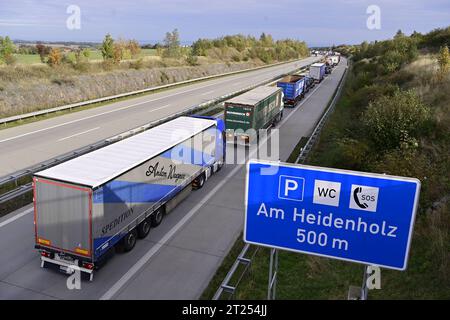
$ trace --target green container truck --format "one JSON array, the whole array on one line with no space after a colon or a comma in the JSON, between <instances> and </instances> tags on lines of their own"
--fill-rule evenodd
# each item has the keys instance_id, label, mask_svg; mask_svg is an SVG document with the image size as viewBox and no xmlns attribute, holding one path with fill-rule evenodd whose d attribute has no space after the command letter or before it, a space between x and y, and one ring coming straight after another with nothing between
<instances>
[{"instance_id":1,"label":"green container truck","mask_svg":"<svg viewBox=\"0 0 450 320\"><path fill-rule=\"evenodd\" d=\"M224 117L226 129L227 143L247 145L255 142L258 136L259 130L268 128L274 125L281 120L284 108L282 88L267 86L261 86L235 97L225 102L224 107Z\"/></svg>"}]
</instances>

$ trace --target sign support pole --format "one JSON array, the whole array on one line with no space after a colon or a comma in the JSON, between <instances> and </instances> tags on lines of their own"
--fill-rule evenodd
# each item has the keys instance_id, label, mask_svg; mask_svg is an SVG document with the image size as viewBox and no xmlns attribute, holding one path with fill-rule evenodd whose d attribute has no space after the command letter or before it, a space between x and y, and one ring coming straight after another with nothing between
<instances>
[{"instance_id":1,"label":"sign support pole","mask_svg":"<svg viewBox=\"0 0 450 320\"><path fill-rule=\"evenodd\" d=\"M278 270L278 250L276 249L271 249L270 252L269 276L268 283L268 292L267 299L270 300L275 300L276 296L276 289Z\"/></svg>"},{"instance_id":2,"label":"sign support pole","mask_svg":"<svg viewBox=\"0 0 450 320\"><path fill-rule=\"evenodd\" d=\"M364 268L363 283L361 289L361 300L367 300L368 296L368 290L367 283L369 267L368 265L365 265Z\"/></svg>"}]
</instances>

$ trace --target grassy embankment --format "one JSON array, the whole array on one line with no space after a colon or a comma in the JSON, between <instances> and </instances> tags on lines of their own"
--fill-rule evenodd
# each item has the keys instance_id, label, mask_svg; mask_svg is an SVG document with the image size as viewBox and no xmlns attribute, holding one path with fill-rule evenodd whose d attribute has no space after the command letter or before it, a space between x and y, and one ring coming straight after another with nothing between
<instances>
[{"instance_id":1,"label":"grassy embankment","mask_svg":"<svg viewBox=\"0 0 450 320\"><path fill-rule=\"evenodd\" d=\"M269 36L264 35L260 40L254 38L237 35L210 40L202 39L194 43L192 47L174 47L138 50L132 55L130 50L120 47L124 57L117 59L107 58L103 60L99 49L88 49L77 55L75 51L66 53L61 51L57 54L53 51L42 58L49 63L40 63L39 54L14 54L15 64L0 64L0 118L54 107L58 106L175 82L254 67L304 57L309 51L303 42L289 40L275 41Z\"/></svg>"},{"instance_id":2,"label":"grassy embankment","mask_svg":"<svg viewBox=\"0 0 450 320\"><path fill-rule=\"evenodd\" d=\"M419 178L422 183L419 211L415 226L408 268L405 272L382 269L381 290L370 291L369 299L450 299L450 276L448 272L450 263L450 74L442 75L438 70L435 54L403 56L400 64L394 65L389 57L394 49L390 48L374 54L361 54L356 57L353 70L349 75L343 95L322 134L319 143L308 160L308 164L354 170L392 174ZM280 251L277 299L345 299L350 285L361 285L363 269L360 265L322 258ZM236 299L262 299L266 298L269 260L268 249L260 249L249 272L236 293ZM205 292L203 298L211 298L242 247L243 241L239 240Z\"/></svg>"}]
</instances>

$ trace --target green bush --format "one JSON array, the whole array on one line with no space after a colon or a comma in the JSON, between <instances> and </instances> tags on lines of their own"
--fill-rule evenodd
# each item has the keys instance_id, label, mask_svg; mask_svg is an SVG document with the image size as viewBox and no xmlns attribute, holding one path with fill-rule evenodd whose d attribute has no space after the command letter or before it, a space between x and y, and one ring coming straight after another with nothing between
<instances>
[{"instance_id":1,"label":"green bush","mask_svg":"<svg viewBox=\"0 0 450 320\"><path fill-rule=\"evenodd\" d=\"M17 61L13 55L16 49L14 44L12 40L7 36L4 38L0 36L0 63L3 62L9 65L13 64Z\"/></svg>"},{"instance_id":2,"label":"green bush","mask_svg":"<svg viewBox=\"0 0 450 320\"><path fill-rule=\"evenodd\" d=\"M367 162L367 158L369 153L369 147L362 141L350 138L343 138L336 141L337 149L339 156L335 160L340 168L345 168L355 170L363 170Z\"/></svg>"},{"instance_id":3,"label":"green bush","mask_svg":"<svg viewBox=\"0 0 450 320\"><path fill-rule=\"evenodd\" d=\"M240 59L239 55L234 55L233 54L232 59L234 62L239 62L240 60Z\"/></svg>"},{"instance_id":4,"label":"green bush","mask_svg":"<svg viewBox=\"0 0 450 320\"><path fill-rule=\"evenodd\" d=\"M398 88L397 86L392 84L382 82L384 83L379 83L367 85L361 88L354 91L350 97L352 105L357 108L356 112L360 113L364 111L366 106L372 101L384 95L392 95ZM360 79L359 77L355 77L356 80Z\"/></svg>"},{"instance_id":5,"label":"green bush","mask_svg":"<svg viewBox=\"0 0 450 320\"><path fill-rule=\"evenodd\" d=\"M370 103L367 109L362 115L362 121L364 125L369 139L373 142L375 149L380 150L384 150L399 147L404 143L411 144L415 144L414 139L418 137L424 130L430 119L430 110L421 101L417 94L413 90L403 91L398 90L391 96L382 96Z\"/></svg>"},{"instance_id":6,"label":"green bush","mask_svg":"<svg viewBox=\"0 0 450 320\"><path fill-rule=\"evenodd\" d=\"M10 54L5 56L4 57L4 62L8 65L13 65L17 62L17 58L14 55Z\"/></svg>"},{"instance_id":7,"label":"green bush","mask_svg":"<svg viewBox=\"0 0 450 320\"><path fill-rule=\"evenodd\" d=\"M189 54L186 58L186 63L191 66L195 66L199 65L198 61L198 57L196 56L191 52L191 54Z\"/></svg>"},{"instance_id":8,"label":"green bush","mask_svg":"<svg viewBox=\"0 0 450 320\"><path fill-rule=\"evenodd\" d=\"M388 52L380 59L381 64L383 65L386 74L392 73L400 69L400 68L405 60L403 55L398 51L397 50L393 50Z\"/></svg>"}]
</instances>

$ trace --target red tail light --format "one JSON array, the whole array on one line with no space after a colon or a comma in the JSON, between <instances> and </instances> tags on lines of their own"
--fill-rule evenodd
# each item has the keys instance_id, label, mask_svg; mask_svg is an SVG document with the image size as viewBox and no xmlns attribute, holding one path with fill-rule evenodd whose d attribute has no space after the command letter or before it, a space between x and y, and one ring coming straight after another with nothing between
<instances>
[{"instance_id":1,"label":"red tail light","mask_svg":"<svg viewBox=\"0 0 450 320\"><path fill-rule=\"evenodd\" d=\"M49 258L51 258L51 253L50 253L46 251L41 251L41 256Z\"/></svg>"},{"instance_id":2,"label":"red tail light","mask_svg":"<svg viewBox=\"0 0 450 320\"><path fill-rule=\"evenodd\" d=\"M87 269L92 270L94 269L94 265L93 263L83 262L82 267L83 265L83 268Z\"/></svg>"}]
</instances>

